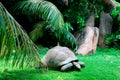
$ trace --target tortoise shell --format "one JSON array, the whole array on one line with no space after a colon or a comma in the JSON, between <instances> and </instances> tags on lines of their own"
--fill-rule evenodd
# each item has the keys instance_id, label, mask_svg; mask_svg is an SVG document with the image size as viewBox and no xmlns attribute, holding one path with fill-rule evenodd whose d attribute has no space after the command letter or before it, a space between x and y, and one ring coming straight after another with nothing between
<instances>
[{"instance_id":1,"label":"tortoise shell","mask_svg":"<svg viewBox=\"0 0 120 80\"><path fill-rule=\"evenodd\" d=\"M71 62L74 61L78 61L78 60L72 51L66 47L57 46L49 50L46 54L42 59L42 62L45 64L50 68L56 68Z\"/></svg>"}]
</instances>

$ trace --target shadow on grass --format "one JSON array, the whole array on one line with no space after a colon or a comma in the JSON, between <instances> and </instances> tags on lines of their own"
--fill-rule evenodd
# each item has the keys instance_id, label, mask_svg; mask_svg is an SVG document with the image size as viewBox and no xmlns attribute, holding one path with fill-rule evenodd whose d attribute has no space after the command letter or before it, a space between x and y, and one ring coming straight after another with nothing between
<instances>
[{"instance_id":1,"label":"shadow on grass","mask_svg":"<svg viewBox=\"0 0 120 80\"><path fill-rule=\"evenodd\" d=\"M1 73L0 74L0 80L35 80L37 75L43 74L46 72L43 70L34 70L36 69L31 70L27 69L28 70L19 70L9 71ZM40 80L39 78L38 80ZM35 77L35 75L36 75L36 76Z\"/></svg>"}]
</instances>

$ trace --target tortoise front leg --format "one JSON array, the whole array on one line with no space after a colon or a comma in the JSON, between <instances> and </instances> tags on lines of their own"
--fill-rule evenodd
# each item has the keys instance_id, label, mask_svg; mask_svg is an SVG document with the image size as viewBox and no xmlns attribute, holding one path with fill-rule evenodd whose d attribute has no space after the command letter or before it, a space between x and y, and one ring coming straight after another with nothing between
<instances>
[{"instance_id":1,"label":"tortoise front leg","mask_svg":"<svg viewBox=\"0 0 120 80\"><path fill-rule=\"evenodd\" d=\"M81 68L80 64L77 62L73 62L73 64L75 68L75 69L80 70Z\"/></svg>"},{"instance_id":2,"label":"tortoise front leg","mask_svg":"<svg viewBox=\"0 0 120 80\"><path fill-rule=\"evenodd\" d=\"M82 67L80 68L85 68L85 63L83 62L76 62Z\"/></svg>"},{"instance_id":3,"label":"tortoise front leg","mask_svg":"<svg viewBox=\"0 0 120 80\"><path fill-rule=\"evenodd\" d=\"M68 63L64 65L63 65L60 70L63 71L69 71L73 66L73 64L72 63Z\"/></svg>"}]
</instances>

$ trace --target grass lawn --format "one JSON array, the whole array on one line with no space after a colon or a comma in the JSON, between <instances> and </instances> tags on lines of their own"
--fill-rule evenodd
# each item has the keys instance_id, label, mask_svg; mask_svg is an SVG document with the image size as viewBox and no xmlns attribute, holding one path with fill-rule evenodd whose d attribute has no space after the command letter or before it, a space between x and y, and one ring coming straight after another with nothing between
<instances>
[{"instance_id":1,"label":"grass lawn","mask_svg":"<svg viewBox=\"0 0 120 80\"><path fill-rule=\"evenodd\" d=\"M19 69L11 69L11 66L8 66L4 67L1 63L0 66L0 80L120 80L120 50L112 49L104 49L98 48L96 54L89 55L85 56L77 56L79 60L85 62L86 66L85 68L81 69L81 71L77 71L63 72L52 70L45 71L41 70L29 69L17 70ZM43 54L42 54L43 56L46 51L47 50L45 50L43 50ZM3 72L3 69L5 69L5 68L8 70Z\"/></svg>"}]
</instances>

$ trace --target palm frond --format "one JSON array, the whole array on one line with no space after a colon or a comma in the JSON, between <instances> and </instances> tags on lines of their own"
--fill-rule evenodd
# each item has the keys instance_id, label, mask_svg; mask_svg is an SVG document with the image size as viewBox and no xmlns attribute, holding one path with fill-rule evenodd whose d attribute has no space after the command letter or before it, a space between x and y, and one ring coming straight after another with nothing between
<instances>
[{"instance_id":1,"label":"palm frond","mask_svg":"<svg viewBox=\"0 0 120 80\"><path fill-rule=\"evenodd\" d=\"M32 42L26 33L23 29L21 25L19 25L19 24L12 16L5 8L2 4L1 2L0 4L0 44L1 48L0 51L0 55L5 62L6 62L10 59L14 59L12 60L12 64L13 66L17 66L21 67L33 65L36 61L40 60L40 56L39 55L37 46Z\"/></svg>"},{"instance_id":2,"label":"palm frond","mask_svg":"<svg viewBox=\"0 0 120 80\"><path fill-rule=\"evenodd\" d=\"M42 0L29 0L25 1L22 1L18 3L16 9L14 9L28 15L34 15L38 18L41 18L45 20L47 22L45 23L51 24L51 25L53 28L55 32L55 36L60 39L61 38L62 40L63 35L65 39L68 40L69 43L76 45L76 41L74 37L70 32L67 27L64 23L63 17L61 13L57 8L55 5L48 1ZM35 33L36 30L38 31L37 29L32 32L33 33L34 33L33 35L37 35L36 36L36 40L38 36L39 38L38 34L35 34Z\"/></svg>"},{"instance_id":3,"label":"palm frond","mask_svg":"<svg viewBox=\"0 0 120 80\"><path fill-rule=\"evenodd\" d=\"M75 38L71 32L69 31L73 30L72 26L68 23L65 23L64 28L62 30L64 33L61 34L61 31L60 33L61 29L59 32L59 34L60 34L63 36L59 38L61 39L59 40L63 40L67 46L69 43L69 47L70 46L75 49L78 47L78 44Z\"/></svg>"},{"instance_id":4,"label":"palm frond","mask_svg":"<svg viewBox=\"0 0 120 80\"><path fill-rule=\"evenodd\" d=\"M57 30L63 27L64 23L63 17L61 13L57 8L55 5L48 1L40 0L29 0L25 1L22 1L18 3L16 9L14 10L18 10L25 14L28 14L26 15L31 14L36 15L36 17L44 19L46 22L52 24L52 26L54 26Z\"/></svg>"},{"instance_id":5,"label":"palm frond","mask_svg":"<svg viewBox=\"0 0 120 80\"><path fill-rule=\"evenodd\" d=\"M40 22L34 25L34 29L30 32L30 38L34 41L35 41L39 38L43 37L43 33L44 35L43 31L44 33L43 28L46 23L47 22L43 21L41 22Z\"/></svg>"}]
</instances>

